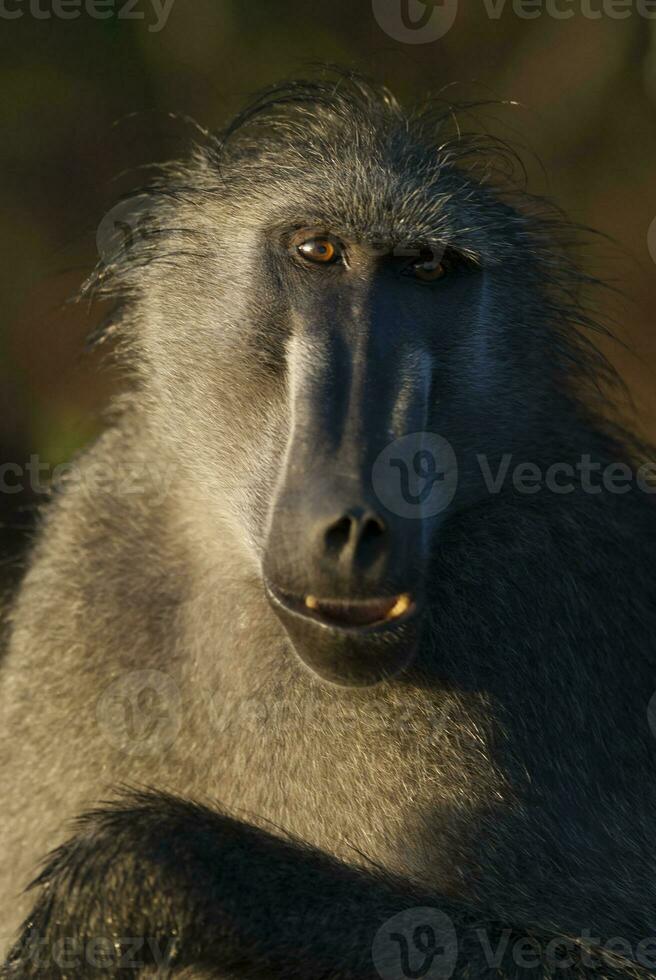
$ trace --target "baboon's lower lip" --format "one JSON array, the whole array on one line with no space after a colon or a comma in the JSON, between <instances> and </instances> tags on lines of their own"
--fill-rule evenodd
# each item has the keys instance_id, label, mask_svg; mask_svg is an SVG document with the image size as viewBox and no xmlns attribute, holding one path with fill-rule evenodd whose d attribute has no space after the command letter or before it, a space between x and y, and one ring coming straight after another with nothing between
<instances>
[{"instance_id":1,"label":"baboon's lower lip","mask_svg":"<svg viewBox=\"0 0 656 980\"><path fill-rule=\"evenodd\" d=\"M293 596L280 592L269 587L269 591L275 601L295 613L326 627L343 630L358 631L392 627L403 623L416 612L416 604L409 592L389 596L361 599L348 599L324 598L309 594L302 597Z\"/></svg>"}]
</instances>

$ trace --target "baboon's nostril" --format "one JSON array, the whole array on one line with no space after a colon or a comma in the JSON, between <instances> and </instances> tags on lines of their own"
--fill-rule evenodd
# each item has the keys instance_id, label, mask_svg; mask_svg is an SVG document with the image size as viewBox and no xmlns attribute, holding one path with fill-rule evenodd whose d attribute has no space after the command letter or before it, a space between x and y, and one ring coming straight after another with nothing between
<instances>
[{"instance_id":1,"label":"baboon's nostril","mask_svg":"<svg viewBox=\"0 0 656 980\"><path fill-rule=\"evenodd\" d=\"M366 518L360 537L361 542L373 542L385 534L387 529L385 524L380 517L374 515Z\"/></svg>"},{"instance_id":2,"label":"baboon's nostril","mask_svg":"<svg viewBox=\"0 0 656 980\"><path fill-rule=\"evenodd\" d=\"M387 527L384 521L377 514L354 507L335 521L327 529L324 536L326 551L333 559L338 559L348 554L354 564L366 565L376 560L386 547Z\"/></svg>"},{"instance_id":3,"label":"baboon's nostril","mask_svg":"<svg viewBox=\"0 0 656 980\"><path fill-rule=\"evenodd\" d=\"M325 534L325 541L328 550L337 556L345 547L348 543L351 537L352 519L351 515L346 515L338 520L328 528Z\"/></svg>"}]
</instances>

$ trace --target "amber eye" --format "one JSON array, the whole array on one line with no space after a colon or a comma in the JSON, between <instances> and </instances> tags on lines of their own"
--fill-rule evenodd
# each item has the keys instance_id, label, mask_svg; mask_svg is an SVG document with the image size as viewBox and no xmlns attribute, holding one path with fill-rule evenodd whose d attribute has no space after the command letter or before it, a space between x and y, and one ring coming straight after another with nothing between
<instances>
[{"instance_id":1,"label":"amber eye","mask_svg":"<svg viewBox=\"0 0 656 980\"><path fill-rule=\"evenodd\" d=\"M443 256L438 256L428 249L419 259L410 266L411 273L415 278L425 282L431 282L436 281L444 277L447 273L447 264L444 260Z\"/></svg>"},{"instance_id":2,"label":"amber eye","mask_svg":"<svg viewBox=\"0 0 656 980\"><path fill-rule=\"evenodd\" d=\"M441 262L436 263L422 263L415 265L414 270L415 278L425 282L431 282L443 278L446 274L446 268Z\"/></svg>"},{"instance_id":3,"label":"amber eye","mask_svg":"<svg viewBox=\"0 0 656 980\"><path fill-rule=\"evenodd\" d=\"M336 244L326 237L316 237L303 242L297 246L298 251L303 258L311 262L325 265L333 263L339 258L339 252Z\"/></svg>"}]
</instances>

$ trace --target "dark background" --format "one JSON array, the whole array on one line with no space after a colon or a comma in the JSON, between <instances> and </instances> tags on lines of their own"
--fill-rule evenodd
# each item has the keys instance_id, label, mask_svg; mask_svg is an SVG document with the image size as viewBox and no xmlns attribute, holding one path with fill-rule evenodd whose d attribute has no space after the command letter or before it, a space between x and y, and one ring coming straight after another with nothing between
<instances>
[{"instance_id":1,"label":"dark background","mask_svg":"<svg viewBox=\"0 0 656 980\"><path fill-rule=\"evenodd\" d=\"M97 21L82 10L76 20L39 19L29 5L37 0L4 0L4 9L24 11L19 19L0 18L0 412L0 461L26 462L34 452L50 466L66 459L96 432L114 381L97 356L82 350L91 322L86 306L66 304L97 260L96 231L103 216L137 177L119 175L145 163L182 155L193 136L193 127L168 113L190 115L209 128L218 127L254 90L304 70L309 61L329 61L358 69L390 85L403 99L412 100L447 86L445 98L516 100L484 113L487 127L528 149L532 190L554 196L575 220L598 228L613 238L588 254L588 268L622 286L624 299L599 297L600 312L625 342L608 350L628 382L641 432L656 439L656 401L652 379L656 358L652 311L656 305L656 270L648 248L648 231L656 213L656 20L646 18L626 0L625 20L608 14L610 0L581 0L557 0L577 13L570 19L556 19L547 12L532 20L518 16L509 0L500 17L490 17L482 0L460 0L456 21L442 39L416 45L391 37L378 25L370 0L337 0L319 5L300 0L175 0L167 26L155 33L151 0L138 0L135 9L145 20L128 20L117 15L126 0L117 0L111 18ZM33 501L29 494L0 494L0 563L14 553L31 521ZM49 0L38 0L40 11L48 11ZM413 0L415 15L424 7Z\"/></svg>"}]
</instances>

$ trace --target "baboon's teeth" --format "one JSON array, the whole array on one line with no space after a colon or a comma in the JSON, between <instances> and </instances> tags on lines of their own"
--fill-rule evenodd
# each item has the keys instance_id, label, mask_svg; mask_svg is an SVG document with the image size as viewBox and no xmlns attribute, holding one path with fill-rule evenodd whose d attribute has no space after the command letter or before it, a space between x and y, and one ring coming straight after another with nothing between
<instances>
[{"instance_id":1,"label":"baboon's teeth","mask_svg":"<svg viewBox=\"0 0 656 980\"><path fill-rule=\"evenodd\" d=\"M309 593L303 600L304 607L326 622L334 625L350 627L366 627L403 617L412 607L413 603L410 594L402 594L395 597L372 599L355 599L350 601L342 599L323 599Z\"/></svg>"},{"instance_id":2,"label":"baboon's teeth","mask_svg":"<svg viewBox=\"0 0 656 980\"><path fill-rule=\"evenodd\" d=\"M407 593L400 596L395 604L389 611L386 618L389 620L398 618L407 612L411 605L411 598Z\"/></svg>"}]
</instances>

